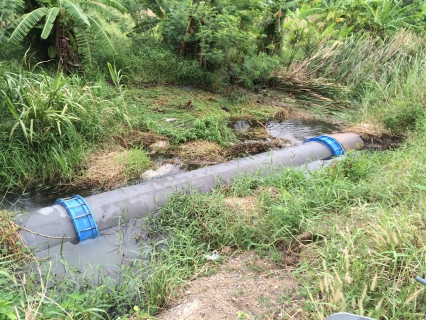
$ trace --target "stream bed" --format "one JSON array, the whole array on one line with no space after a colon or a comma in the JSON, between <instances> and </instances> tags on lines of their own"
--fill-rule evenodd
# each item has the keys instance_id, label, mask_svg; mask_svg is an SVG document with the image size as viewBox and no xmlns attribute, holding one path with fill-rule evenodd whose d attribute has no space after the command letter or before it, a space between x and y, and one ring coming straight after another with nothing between
<instances>
[{"instance_id":1,"label":"stream bed","mask_svg":"<svg viewBox=\"0 0 426 320\"><path fill-rule=\"evenodd\" d=\"M263 126L267 134L272 138L285 139L289 141L293 144L299 144L308 138L322 134L332 133L342 128L338 125L319 120L305 119L297 119L293 118L285 121L269 120L263 122L240 119L234 119L228 122L228 126L232 128L238 133L242 134L247 133L256 128ZM100 193L104 191L98 188L64 187L34 188L28 189L21 194L11 193L7 194L2 200L0 197L0 209L7 209L16 212L29 212L44 207L52 205L56 199L69 197L75 194L79 194L83 197ZM170 164L170 158L159 157L153 160L157 163L157 169L148 171L141 175L141 178L130 182L125 185L132 185L144 182L174 175L199 168L201 166L191 165L186 165L176 158L174 162Z\"/></svg>"}]
</instances>

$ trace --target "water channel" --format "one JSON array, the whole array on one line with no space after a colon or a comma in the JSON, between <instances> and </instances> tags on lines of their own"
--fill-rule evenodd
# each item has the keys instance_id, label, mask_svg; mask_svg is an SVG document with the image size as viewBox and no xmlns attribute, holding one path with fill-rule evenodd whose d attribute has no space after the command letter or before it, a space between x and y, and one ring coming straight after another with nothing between
<instances>
[{"instance_id":1,"label":"water channel","mask_svg":"<svg viewBox=\"0 0 426 320\"><path fill-rule=\"evenodd\" d=\"M262 123L256 121L252 121L239 119L234 119L227 124L239 133L246 133L253 129L263 125L270 136L276 138L286 139L295 144L299 144L310 137L334 132L340 129L338 125L319 120L291 119L284 121L269 120ZM95 188L56 187L54 188L32 188L26 191L21 194L11 193L0 199L0 207L17 212L29 212L50 205L59 197L68 197L78 193L83 197L100 193L103 191ZM163 163L170 159L162 158L155 159L158 168L155 170L150 170L144 173L139 180L133 181L130 184L134 184L157 179L164 177L171 176L190 170L197 169L197 166L192 165Z\"/></svg>"}]
</instances>

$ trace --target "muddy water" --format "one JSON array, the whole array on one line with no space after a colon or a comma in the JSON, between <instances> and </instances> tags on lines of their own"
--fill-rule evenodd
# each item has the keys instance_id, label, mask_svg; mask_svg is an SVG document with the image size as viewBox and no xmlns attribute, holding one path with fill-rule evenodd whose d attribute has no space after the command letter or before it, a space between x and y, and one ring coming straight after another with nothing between
<instances>
[{"instance_id":1,"label":"muddy water","mask_svg":"<svg viewBox=\"0 0 426 320\"><path fill-rule=\"evenodd\" d=\"M318 120L291 119L286 121L280 122L274 121L270 121L265 124L268 133L273 136L279 138L284 138L289 140L294 143L301 143L308 138L319 135L324 134L330 134L341 129L338 125L333 124Z\"/></svg>"},{"instance_id":2,"label":"muddy water","mask_svg":"<svg viewBox=\"0 0 426 320\"><path fill-rule=\"evenodd\" d=\"M261 125L264 125L268 134L273 137L278 138L286 139L296 144L301 143L308 138L319 135L332 133L341 129L338 125L319 120L295 119L288 119L290 120L282 121L270 120L260 124L258 121L236 120L232 121L228 124L240 133L249 133L251 128L257 128Z\"/></svg>"},{"instance_id":3,"label":"muddy water","mask_svg":"<svg viewBox=\"0 0 426 320\"><path fill-rule=\"evenodd\" d=\"M21 194L11 193L5 195L3 199L0 199L0 209L2 208L17 212L28 212L39 209L43 207L50 206L59 198L69 197L75 194L78 194L84 197L99 193L100 191L90 188L63 188L32 188L27 190Z\"/></svg>"},{"instance_id":4,"label":"muddy water","mask_svg":"<svg viewBox=\"0 0 426 320\"><path fill-rule=\"evenodd\" d=\"M292 119L280 122L275 120L271 120L261 123L257 121L249 121L242 119L234 119L227 124L232 128L237 132L245 134L250 132L250 130L264 126L268 134L273 137L286 139L296 144L302 143L307 138L325 133L331 133L340 129L338 125L333 124L318 120ZM44 207L52 205L57 198L69 197L75 194L78 194L84 197L100 193L102 190L94 188L68 187L63 188L48 188L42 189L38 188L28 190L22 194L8 194L2 200L0 197L0 208L9 209L16 212L29 212ZM153 160L157 163L158 168L155 170L150 170L142 174L141 178L129 182L127 185L134 185L145 181L154 180L196 169L198 166L189 166L184 164L178 159L173 159L159 157Z\"/></svg>"},{"instance_id":5,"label":"muddy water","mask_svg":"<svg viewBox=\"0 0 426 320\"><path fill-rule=\"evenodd\" d=\"M56 188L35 188L29 189L21 194L8 193L2 200L0 197L0 209L7 209L15 212L24 213L34 211L46 206L50 206L59 198L65 198L70 197L76 194L85 197L101 193L103 190L96 188L68 187ZM119 187L138 184L147 181L159 179L165 177L171 176L191 170L199 168L195 166L185 166L179 163L175 164L163 163L171 159L158 158L154 160L159 165L157 169L149 170L142 174L140 179L130 181L125 185Z\"/></svg>"},{"instance_id":6,"label":"muddy water","mask_svg":"<svg viewBox=\"0 0 426 320\"><path fill-rule=\"evenodd\" d=\"M79 243L74 243L70 241L65 242L61 245L57 245L45 250L35 252L35 256L40 262L44 272L49 268L51 273L60 279L71 271L84 274L86 279L90 279L95 284L104 282L105 279L118 280L124 267L129 266L130 262L143 263L149 256L146 252L151 250L150 245L153 240L148 238L146 234L146 222L142 219L136 219L116 227L102 231L100 237ZM46 266L42 263L46 261Z\"/></svg>"}]
</instances>

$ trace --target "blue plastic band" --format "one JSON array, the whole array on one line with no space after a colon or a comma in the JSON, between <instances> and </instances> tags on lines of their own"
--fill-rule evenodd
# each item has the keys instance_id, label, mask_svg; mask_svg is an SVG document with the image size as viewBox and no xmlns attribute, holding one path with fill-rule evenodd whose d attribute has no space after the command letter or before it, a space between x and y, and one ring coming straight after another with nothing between
<instances>
[{"instance_id":1,"label":"blue plastic band","mask_svg":"<svg viewBox=\"0 0 426 320\"><path fill-rule=\"evenodd\" d=\"M81 241L98 237L99 233L97 225L92 212L90 208L86 202L80 195L75 195L69 198L60 198L56 200L54 204L60 204L65 208L73 222L76 231L79 239Z\"/></svg>"},{"instance_id":2,"label":"blue plastic band","mask_svg":"<svg viewBox=\"0 0 426 320\"><path fill-rule=\"evenodd\" d=\"M311 138L310 138L304 141L303 143L314 141L316 141L324 144L329 147L333 154L333 156L339 156L344 155L345 152L343 147L338 141L333 138L329 136L323 135L315 137Z\"/></svg>"}]
</instances>

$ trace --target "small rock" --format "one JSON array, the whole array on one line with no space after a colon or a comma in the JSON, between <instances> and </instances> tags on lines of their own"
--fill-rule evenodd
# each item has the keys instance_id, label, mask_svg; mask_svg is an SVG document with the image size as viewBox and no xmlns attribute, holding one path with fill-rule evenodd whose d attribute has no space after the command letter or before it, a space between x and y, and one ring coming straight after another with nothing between
<instances>
[{"instance_id":1,"label":"small rock","mask_svg":"<svg viewBox=\"0 0 426 320\"><path fill-rule=\"evenodd\" d=\"M167 122L173 122L177 120L177 118L165 118L164 120Z\"/></svg>"}]
</instances>

